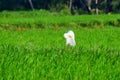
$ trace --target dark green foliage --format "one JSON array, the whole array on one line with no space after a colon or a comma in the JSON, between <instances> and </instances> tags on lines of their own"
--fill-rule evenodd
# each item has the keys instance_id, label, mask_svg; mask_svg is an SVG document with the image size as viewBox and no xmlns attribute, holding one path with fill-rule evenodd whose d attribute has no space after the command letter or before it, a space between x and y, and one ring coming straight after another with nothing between
<instances>
[{"instance_id":1,"label":"dark green foliage","mask_svg":"<svg viewBox=\"0 0 120 80\"><path fill-rule=\"evenodd\" d=\"M120 13L120 0L98 0L98 4L96 6L95 1L96 0L72 0L72 10L70 10L68 11L70 3L70 0L31 0L33 5L35 9L36 10L43 9L52 11L59 12L63 11L62 13L66 12L65 13L65 15L67 11L67 15L69 11L70 12L73 14L93 14L96 12L94 11L97 6L99 10L99 13ZM30 6L29 0L6 0L8 1L4 0L0 0L0 11L11 10L11 11L15 10L13 11L28 10L32 10L32 8ZM91 9L90 11L88 7L91 7ZM65 8L67 7L68 9Z\"/></svg>"},{"instance_id":2,"label":"dark green foliage","mask_svg":"<svg viewBox=\"0 0 120 80\"><path fill-rule=\"evenodd\" d=\"M109 25L116 26L120 27L120 19L116 19L118 20L108 21L107 24Z\"/></svg>"}]
</instances>

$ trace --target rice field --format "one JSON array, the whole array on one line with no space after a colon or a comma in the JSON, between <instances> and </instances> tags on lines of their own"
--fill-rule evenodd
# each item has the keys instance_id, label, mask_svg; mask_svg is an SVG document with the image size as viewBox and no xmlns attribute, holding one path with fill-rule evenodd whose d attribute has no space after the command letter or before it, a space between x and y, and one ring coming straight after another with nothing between
<instances>
[{"instance_id":1,"label":"rice field","mask_svg":"<svg viewBox=\"0 0 120 80\"><path fill-rule=\"evenodd\" d=\"M8 18L8 23L6 18L3 18L6 20L0 21L1 23L2 21L0 28L0 80L119 80L120 78L120 28L109 25L101 25L106 27L102 28L94 28L84 27L86 28L80 27L74 27L75 25L72 27L67 25L61 26L53 22L55 25L48 26L45 23L44 27L46 28L25 28L29 25L26 25L26 27L22 27L21 25L26 22L23 19L23 23L20 24L19 20L20 21L22 21L22 18L18 18L18 23L20 27L16 26L12 26L12 30L10 25L14 23L14 21L11 21L15 16ZM76 46L74 47L66 46L65 41L63 34L69 30L73 30L75 34ZM4 25L8 25L8 29L4 28L3 24ZM53 21L57 20L54 16ZM27 21L30 23L29 18ZM15 13L9 13L13 15ZM60 20L64 22L64 19ZM67 23L67 17L65 20L66 20ZM93 18L94 20L94 16L92 16ZM31 25L33 24L34 25L32 22ZM30 15L29 13L28 16ZM53 23L48 23L51 24Z\"/></svg>"}]
</instances>

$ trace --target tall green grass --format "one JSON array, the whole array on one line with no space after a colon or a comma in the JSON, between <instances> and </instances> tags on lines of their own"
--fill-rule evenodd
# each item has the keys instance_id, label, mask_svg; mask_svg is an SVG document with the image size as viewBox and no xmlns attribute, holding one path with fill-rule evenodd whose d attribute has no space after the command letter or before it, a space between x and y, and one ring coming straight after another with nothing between
<instances>
[{"instance_id":1,"label":"tall green grass","mask_svg":"<svg viewBox=\"0 0 120 80\"><path fill-rule=\"evenodd\" d=\"M120 67L119 69L120 63L120 29L118 28L114 28L94 29L85 29L81 28L79 29L75 28L71 28L75 33L75 37L77 45L74 47L70 47L65 45L65 38L64 40L63 35L69 28L64 28L58 30L48 29L40 30L42 29L35 30L37 29L26 30L22 30L18 31L10 30L0 29L0 77L1 80L55 80L105 80L119 80L120 78Z\"/></svg>"}]
</instances>

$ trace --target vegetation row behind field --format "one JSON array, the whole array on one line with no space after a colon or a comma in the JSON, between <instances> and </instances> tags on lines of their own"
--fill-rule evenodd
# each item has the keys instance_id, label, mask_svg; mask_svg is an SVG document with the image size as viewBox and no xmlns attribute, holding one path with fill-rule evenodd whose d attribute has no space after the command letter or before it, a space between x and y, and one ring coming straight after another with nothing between
<instances>
[{"instance_id":1,"label":"vegetation row behind field","mask_svg":"<svg viewBox=\"0 0 120 80\"><path fill-rule=\"evenodd\" d=\"M0 15L0 27L8 29L8 28L12 29L21 27L24 28L43 28L41 29L46 28L67 27L74 27L81 28L79 27L95 28L97 27L100 28L106 27L107 25L111 26L118 27L120 26L120 16L119 14L103 15L105 14L99 15L73 15L75 16L71 15L66 15L58 13L46 11L44 10L41 10L37 11L30 11L26 12L28 11L11 12L1 12Z\"/></svg>"}]
</instances>

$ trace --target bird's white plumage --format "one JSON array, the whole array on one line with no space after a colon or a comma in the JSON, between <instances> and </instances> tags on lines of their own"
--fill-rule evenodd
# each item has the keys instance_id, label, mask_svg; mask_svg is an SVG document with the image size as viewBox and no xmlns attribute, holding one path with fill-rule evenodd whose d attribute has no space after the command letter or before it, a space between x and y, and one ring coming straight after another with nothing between
<instances>
[{"instance_id":1,"label":"bird's white plumage","mask_svg":"<svg viewBox=\"0 0 120 80\"><path fill-rule=\"evenodd\" d=\"M75 46L76 45L74 32L71 30L68 31L68 32L64 34L64 38L66 39L66 45Z\"/></svg>"}]
</instances>

